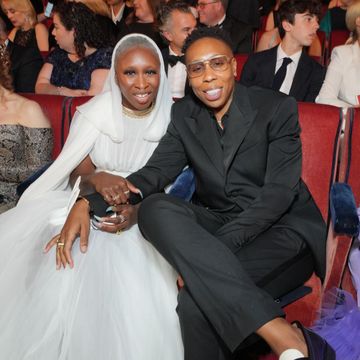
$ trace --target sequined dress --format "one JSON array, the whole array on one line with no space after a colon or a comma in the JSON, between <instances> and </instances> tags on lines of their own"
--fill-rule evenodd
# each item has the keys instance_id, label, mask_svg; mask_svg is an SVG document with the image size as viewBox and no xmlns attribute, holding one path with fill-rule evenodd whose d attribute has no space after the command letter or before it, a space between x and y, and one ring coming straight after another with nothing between
<instances>
[{"instance_id":1,"label":"sequined dress","mask_svg":"<svg viewBox=\"0 0 360 360\"><path fill-rule=\"evenodd\" d=\"M15 205L17 199L16 190L17 185L24 180L38 169L51 160L52 142L52 130L49 128L31 128L17 125L4 124L0 126L0 195L2 195L2 202L0 202L0 213Z\"/></svg>"}]
</instances>

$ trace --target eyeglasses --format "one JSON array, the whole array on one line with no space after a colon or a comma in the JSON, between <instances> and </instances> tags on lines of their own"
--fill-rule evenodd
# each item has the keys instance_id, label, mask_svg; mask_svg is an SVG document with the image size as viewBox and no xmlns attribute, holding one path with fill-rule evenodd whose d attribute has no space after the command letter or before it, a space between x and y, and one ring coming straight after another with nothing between
<instances>
[{"instance_id":1,"label":"eyeglasses","mask_svg":"<svg viewBox=\"0 0 360 360\"><path fill-rule=\"evenodd\" d=\"M196 7L202 9L206 7L208 5L216 3L220 1L221 0L214 0L216 1L212 1L207 3L197 3Z\"/></svg>"},{"instance_id":2,"label":"eyeglasses","mask_svg":"<svg viewBox=\"0 0 360 360\"><path fill-rule=\"evenodd\" d=\"M233 57L229 58L225 55L217 55L207 60L203 61L194 62L187 65L187 71L189 78L192 78L197 77L202 75L205 71L206 64L210 64L209 65L214 71L218 72L222 72L227 70L229 66L230 61L234 58Z\"/></svg>"}]
</instances>

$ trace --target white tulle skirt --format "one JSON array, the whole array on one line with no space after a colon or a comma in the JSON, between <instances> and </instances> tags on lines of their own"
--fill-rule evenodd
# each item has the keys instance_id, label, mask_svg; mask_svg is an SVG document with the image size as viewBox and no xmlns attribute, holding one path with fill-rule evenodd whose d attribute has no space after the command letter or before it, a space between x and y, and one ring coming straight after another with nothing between
<instances>
[{"instance_id":1,"label":"white tulle skirt","mask_svg":"<svg viewBox=\"0 0 360 360\"><path fill-rule=\"evenodd\" d=\"M136 226L118 235L91 230L88 251L83 255L79 250L78 241L73 245L74 269L55 270L55 248L48 254L43 254L43 246L60 230L61 225L53 226L49 221L54 210L65 207L68 199L63 192L52 193L51 202L48 196L20 205L0 216L0 360L161 360L183 360L183 351L179 323L176 312L176 275L170 266L142 236Z\"/></svg>"}]
</instances>

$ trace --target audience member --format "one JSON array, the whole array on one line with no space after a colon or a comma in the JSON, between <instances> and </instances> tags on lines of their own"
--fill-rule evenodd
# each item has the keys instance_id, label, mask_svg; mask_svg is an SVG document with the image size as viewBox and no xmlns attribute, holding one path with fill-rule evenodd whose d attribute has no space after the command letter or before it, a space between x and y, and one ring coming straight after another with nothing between
<instances>
[{"instance_id":1,"label":"audience member","mask_svg":"<svg viewBox=\"0 0 360 360\"><path fill-rule=\"evenodd\" d=\"M0 54L0 167L0 213L5 211L14 206L17 200L16 187L29 176L38 169L51 160L52 140L52 132L49 122L43 114L39 105L14 93L13 91L10 64L8 55L5 51Z\"/></svg>"},{"instance_id":2,"label":"audience member","mask_svg":"<svg viewBox=\"0 0 360 360\"><path fill-rule=\"evenodd\" d=\"M111 62L111 54L112 50L109 46L111 42L104 34L104 31L98 26L96 14L90 10L87 6L81 3L71 2L67 2L59 5L54 11L53 19L54 25L53 33L60 48L55 48L49 56L39 74L35 89L37 93L64 95L65 96L73 96L94 95L100 93L107 75Z\"/></svg>"},{"instance_id":3,"label":"audience member","mask_svg":"<svg viewBox=\"0 0 360 360\"><path fill-rule=\"evenodd\" d=\"M21 92L34 92L36 80L39 72L43 64L43 59L37 48L31 47L24 47L13 43L7 39L7 35L5 31L5 25L1 18L0 20L0 35L0 46L0 51L4 56L8 56L10 60L14 92L18 93Z\"/></svg>"},{"instance_id":4,"label":"audience member","mask_svg":"<svg viewBox=\"0 0 360 360\"><path fill-rule=\"evenodd\" d=\"M328 9L321 21L320 25L320 29L324 31L328 36L332 30L347 30L347 27L345 19L346 13L347 8L353 3L353 0L334 0L329 2Z\"/></svg>"},{"instance_id":5,"label":"audience member","mask_svg":"<svg viewBox=\"0 0 360 360\"><path fill-rule=\"evenodd\" d=\"M132 7L128 6L128 5L125 0L105 0L108 5L110 8L111 14L111 18L113 22L116 26L118 31L119 34L124 26L125 26L126 22L125 22L127 18L133 10Z\"/></svg>"},{"instance_id":6,"label":"audience member","mask_svg":"<svg viewBox=\"0 0 360 360\"><path fill-rule=\"evenodd\" d=\"M172 97L175 98L181 98L186 94L190 92L190 88L188 83L184 57L182 50L183 45L186 38L193 30L196 26L196 20L189 5L183 2L174 0L171 0L160 7L158 11L157 23L161 34L168 44L168 46L162 50L165 68L171 89Z\"/></svg>"},{"instance_id":7,"label":"audience member","mask_svg":"<svg viewBox=\"0 0 360 360\"><path fill-rule=\"evenodd\" d=\"M327 69L326 77L316 101L318 103L328 104L340 107L360 107L360 2L358 1L349 7L346 13L346 23L349 30L352 34L351 39L351 44L339 46L334 48L331 55L331 61Z\"/></svg>"},{"instance_id":8,"label":"audience member","mask_svg":"<svg viewBox=\"0 0 360 360\"><path fill-rule=\"evenodd\" d=\"M82 3L86 5L90 10L96 14L97 19L96 19L99 27L103 33L103 36L107 39L110 46L114 47L117 41L117 37L118 31L116 26L113 22L111 16L111 10L109 5L103 0L67 0L69 1L73 1Z\"/></svg>"},{"instance_id":9,"label":"audience member","mask_svg":"<svg viewBox=\"0 0 360 360\"><path fill-rule=\"evenodd\" d=\"M1 5L2 9L14 26L14 27L9 34L9 39L16 44L26 47L33 47L37 48L41 51L48 51L49 49L48 31L45 25L37 22L37 17L34 8L29 0L2 0Z\"/></svg>"},{"instance_id":10,"label":"audience member","mask_svg":"<svg viewBox=\"0 0 360 360\"><path fill-rule=\"evenodd\" d=\"M157 44L160 49L164 47L164 45L160 35L157 29L156 22L156 17L157 9L161 3L161 0L134 0L133 5L134 11L133 16L130 15L129 23L126 24L120 32L119 35L120 38L127 34L134 33L138 33L143 34L151 38Z\"/></svg>"},{"instance_id":11,"label":"audience member","mask_svg":"<svg viewBox=\"0 0 360 360\"><path fill-rule=\"evenodd\" d=\"M250 53L252 49L252 35L253 29L251 25L245 23L235 19L236 18L231 17L231 12L227 12L228 0L198 0L197 7L199 15L199 22L204 26L212 27L216 26L228 32L233 45L232 49L235 54L242 53Z\"/></svg>"},{"instance_id":12,"label":"audience member","mask_svg":"<svg viewBox=\"0 0 360 360\"><path fill-rule=\"evenodd\" d=\"M276 47L263 51L251 55L245 64L240 79L241 83L247 86L256 85L277 90L294 97L299 101L314 102L320 90L325 74L324 68L307 54L304 48L310 45L316 36L316 32L319 26L318 19L321 9L321 4L316 0L287 0L279 6L280 35L283 37L281 43Z\"/></svg>"},{"instance_id":13,"label":"audience member","mask_svg":"<svg viewBox=\"0 0 360 360\"><path fill-rule=\"evenodd\" d=\"M240 4L238 0L228 0L227 14L231 16L241 22L249 25L254 29L259 27L260 23L260 7L267 7L268 0L241 0Z\"/></svg>"},{"instance_id":14,"label":"audience member","mask_svg":"<svg viewBox=\"0 0 360 360\"><path fill-rule=\"evenodd\" d=\"M334 360L335 354L331 347L320 337L296 323L297 328L286 321L282 309L274 300L281 292L285 293L303 283L315 270L322 278L325 272L326 228L321 215L301 177L301 144L296 100L276 92L256 87L248 88L235 83L236 64L229 41L224 38L219 29L201 28L193 31L186 40L184 49L188 74L194 95L185 97L173 105L172 116L167 132L144 167L118 182L122 202L133 198L134 193L141 193L142 202L139 211L139 227L145 238L157 248L182 277L185 285L181 288L178 298L178 311L184 344L185 360L234 359L233 352L249 335L255 332L266 340L280 360L299 359ZM89 195L90 206L83 201L69 216L61 240L65 247L64 262L69 258L71 248L77 233L83 233L81 246L86 246L89 226L89 209L99 205L107 207L103 193ZM192 166L195 175L196 187L192 203L163 193L163 188L174 180L186 165ZM289 276L291 286L282 281L277 290L263 288L268 278L280 272ZM287 270L292 267L294 258L311 255L310 263L291 276Z\"/></svg>"},{"instance_id":15,"label":"audience member","mask_svg":"<svg viewBox=\"0 0 360 360\"><path fill-rule=\"evenodd\" d=\"M0 216L0 266L2 294L0 298L1 355L4 359L21 360L29 356L37 360L59 359L60 355L68 360L180 360L184 359L179 323L175 309L178 292L176 285L176 274L158 252L142 237L136 224L137 207L130 205L119 206L117 217L100 219L100 223L90 231L91 244L86 255L73 252L75 264L73 270L55 271L55 257L64 258L61 240L51 242L56 245L47 256L42 251L44 244L55 234L59 233L65 220L68 206L72 196L71 186L81 174L81 189L94 185L112 204L119 199L117 185L118 175L126 176L144 165L165 133L170 119L171 97L160 52L155 43L143 35L133 34L120 40L114 51L110 74L107 79L104 92L79 108L72 123L68 139L61 153L50 168L25 192L16 208ZM74 206L86 206L85 200L79 200ZM65 227L61 233L67 234Z\"/></svg>"},{"instance_id":16,"label":"audience member","mask_svg":"<svg viewBox=\"0 0 360 360\"><path fill-rule=\"evenodd\" d=\"M279 28L278 9L282 2L283 2L288 0L277 0L273 11L271 11L267 17L267 23L266 21L265 31L260 37L256 47L256 52L266 50L272 48L277 45L281 42L281 38L279 32ZM321 57L322 53L322 46L317 35L313 40L307 51L310 56Z\"/></svg>"}]
</instances>

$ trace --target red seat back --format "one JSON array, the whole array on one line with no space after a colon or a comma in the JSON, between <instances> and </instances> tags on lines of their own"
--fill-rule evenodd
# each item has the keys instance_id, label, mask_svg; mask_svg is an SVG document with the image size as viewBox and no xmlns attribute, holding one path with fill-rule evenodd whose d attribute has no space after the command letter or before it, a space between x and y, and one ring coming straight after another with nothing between
<instances>
[{"instance_id":1,"label":"red seat back","mask_svg":"<svg viewBox=\"0 0 360 360\"><path fill-rule=\"evenodd\" d=\"M350 35L349 31L345 30L332 30L329 37L329 53L331 57L331 53L334 47L342 45L344 45Z\"/></svg>"},{"instance_id":2,"label":"red seat back","mask_svg":"<svg viewBox=\"0 0 360 360\"><path fill-rule=\"evenodd\" d=\"M66 140L69 130L70 123L75 110L75 107L84 103L90 99L89 97L74 98L55 95L39 94L32 94L21 94L25 97L38 103L41 107L44 113L51 123L53 129L54 143L52 155L54 160L59 154Z\"/></svg>"},{"instance_id":3,"label":"red seat back","mask_svg":"<svg viewBox=\"0 0 360 360\"><path fill-rule=\"evenodd\" d=\"M240 79L241 73L244 65L248 58L248 55L246 54L235 54L234 57L236 59L237 65L237 70L236 81L239 81Z\"/></svg>"},{"instance_id":4,"label":"red seat back","mask_svg":"<svg viewBox=\"0 0 360 360\"><path fill-rule=\"evenodd\" d=\"M300 125L302 130L301 134L303 157L302 172L302 176L323 216L325 223L328 219L329 193L330 186L333 181L333 157L336 138L338 132L340 114L338 109L332 106L309 103L299 103L299 117Z\"/></svg>"},{"instance_id":5,"label":"red seat back","mask_svg":"<svg viewBox=\"0 0 360 360\"><path fill-rule=\"evenodd\" d=\"M310 103L299 103L299 117L300 125L302 130L301 135L303 155L302 177L314 199L326 223L328 222L329 206L329 192L330 186L334 179L335 166L333 164L337 163L338 143L338 134L340 130L340 118L338 109L327 105L321 105ZM284 308L288 321L299 320L305 325L309 326L314 322L321 304L322 288L320 280L314 273L311 278L304 284L312 288L312 292Z\"/></svg>"}]
</instances>

